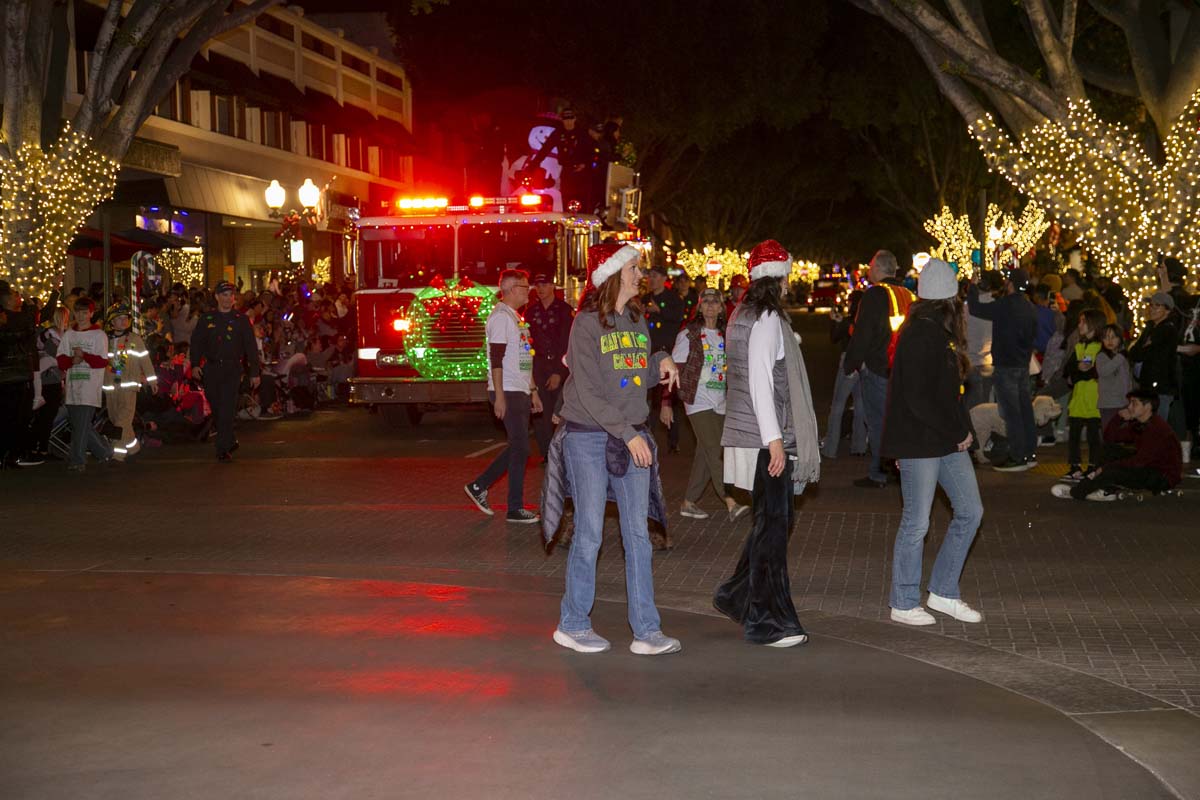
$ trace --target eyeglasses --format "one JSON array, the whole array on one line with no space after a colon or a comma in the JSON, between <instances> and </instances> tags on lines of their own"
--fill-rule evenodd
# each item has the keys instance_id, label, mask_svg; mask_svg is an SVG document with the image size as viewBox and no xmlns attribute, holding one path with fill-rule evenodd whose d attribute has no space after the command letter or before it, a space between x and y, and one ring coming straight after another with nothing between
<instances>
[{"instance_id":1,"label":"eyeglasses","mask_svg":"<svg viewBox=\"0 0 1200 800\"><path fill-rule=\"evenodd\" d=\"M530 288L530 284L516 284L512 286L514 287L512 288L519 288L528 289Z\"/></svg>"}]
</instances>

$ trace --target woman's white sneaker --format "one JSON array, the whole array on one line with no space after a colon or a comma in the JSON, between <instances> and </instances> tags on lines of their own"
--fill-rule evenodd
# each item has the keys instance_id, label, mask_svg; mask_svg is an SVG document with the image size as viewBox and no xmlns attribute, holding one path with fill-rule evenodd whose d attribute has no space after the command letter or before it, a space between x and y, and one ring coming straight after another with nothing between
<instances>
[{"instance_id":1,"label":"woman's white sneaker","mask_svg":"<svg viewBox=\"0 0 1200 800\"><path fill-rule=\"evenodd\" d=\"M924 626L936 624L936 619L931 615L921 606L917 606L911 609L903 610L891 608L891 621L914 626Z\"/></svg>"},{"instance_id":2,"label":"woman's white sneaker","mask_svg":"<svg viewBox=\"0 0 1200 800\"><path fill-rule=\"evenodd\" d=\"M778 648L786 648L796 646L807 642L808 638L807 634L801 634L784 637L776 641L765 644L766 646Z\"/></svg>"},{"instance_id":3,"label":"woman's white sneaker","mask_svg":"<svg viewBox=\"0 0 1200 800\"><path fill-rule=\"evenodd\" d=\"M984 615L973 609L961 599L950 599L941 597L931 592L928 595L927 605L931 609L950 616L959 621L970 623L977 623L982 621Z\"/></svg>"},{"instance_id":4,"label":"woman's white sneaker","mask_svg":"<svg viewBox=\"0 0 1200 800\"><path fill-rule=\"evenodd\" d=\"M673 653L681 651L681 644L679 640L667 636L660 631L656 631L643 638L635 639L630 646L631 653L641 655L657 655Z\"/></svg>"},{"instance_id":5,"label":"woman's white sneaker","mask_svg":"<svg viewBox=\"0 0 1200 800\"><path fill-rule=\"evenodd\" d=\"M609 641L598 635L591 629L574 633L569 633L556 628L552 639L558 644L564 647L578 652L591 654L607 651L610 647Z\"/></svg>"}]
</instances>

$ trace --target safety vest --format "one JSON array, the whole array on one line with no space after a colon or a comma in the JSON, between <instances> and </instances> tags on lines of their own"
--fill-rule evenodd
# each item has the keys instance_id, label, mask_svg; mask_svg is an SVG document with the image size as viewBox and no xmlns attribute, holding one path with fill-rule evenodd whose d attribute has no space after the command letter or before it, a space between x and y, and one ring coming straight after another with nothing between
<instances>
[{"instance_id":1,"label":"safety vest","mask_svg":"<svg viewBox=\"0 0 1200 800\"><path fill-rule=\"evenodd\" d=\"M886 283L877 284L885 289L889 296L889 310L888 323L892 332L888 347L888 367L892 367L896 345L898 341L900 329L905 321L909 310L912 304L912 295L908 289Z\"/></svg>"}]
</instances>

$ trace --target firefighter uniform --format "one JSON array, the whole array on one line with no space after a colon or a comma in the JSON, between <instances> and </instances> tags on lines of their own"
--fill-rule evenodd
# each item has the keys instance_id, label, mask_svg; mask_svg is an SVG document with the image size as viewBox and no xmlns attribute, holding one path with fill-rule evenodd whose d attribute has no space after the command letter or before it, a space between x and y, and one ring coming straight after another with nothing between
<instances>
[{"instance_id":1,"label":"firefighter uniform","mask_svg":"<svg viewBox=\"0 0 1200 800\"><path fill-rule=\"evenodd\" d=\"M157 378L151 358L143 339L130 328L116 329L112 327L113 320L123 316L132 321L131 311L126 306L116 306L108 313L109 333L108 361L103 388L105 404L110 423L120 429L120 440L114 444L114 453L118 458L135 454L141 448L133 426L138 395L143 386L153 386Z\"/></svg>"},{"instance_id":2,"label":"firefighter uniform","mask_svg":"<svg viewBox=\"0 0 1200 800\"><path fill-rule=\"evenodd\" d=\"M229 312L209 311L200 315L190 341L190 357L193 364L201 365L204 390L211 409L216 436L217 460L229 461L231 452L237 447L233 427L243 372L256 379L260 372L255 338L252 326L245 314L235 309ZM216 293L233 290L233 286L223 281L217 285Z\"/></svg>"}]
</instances>

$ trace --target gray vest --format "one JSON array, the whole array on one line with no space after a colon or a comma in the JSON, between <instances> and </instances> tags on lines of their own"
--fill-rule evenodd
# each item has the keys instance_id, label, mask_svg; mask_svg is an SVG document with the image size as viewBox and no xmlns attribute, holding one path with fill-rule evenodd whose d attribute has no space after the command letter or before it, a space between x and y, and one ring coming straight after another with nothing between
<instances>
[{"instance_id":1,"label":"gray vest","mask_svg":"<svg viewBox=\"0 0 1200 800\"><path fill-rule=\"evenodd\" d=\"M756 319L751 313L743 313L744 307L740 306L728 322L725 335L727 370L726 414L721 446L760 449L764 447L749 391L748 355L750 334ZM781 428L785 450L794 453L796 449L795 427L792 416L786 358L774 361L772 376L775 412Z\"/></svg>"}]
</instances>

